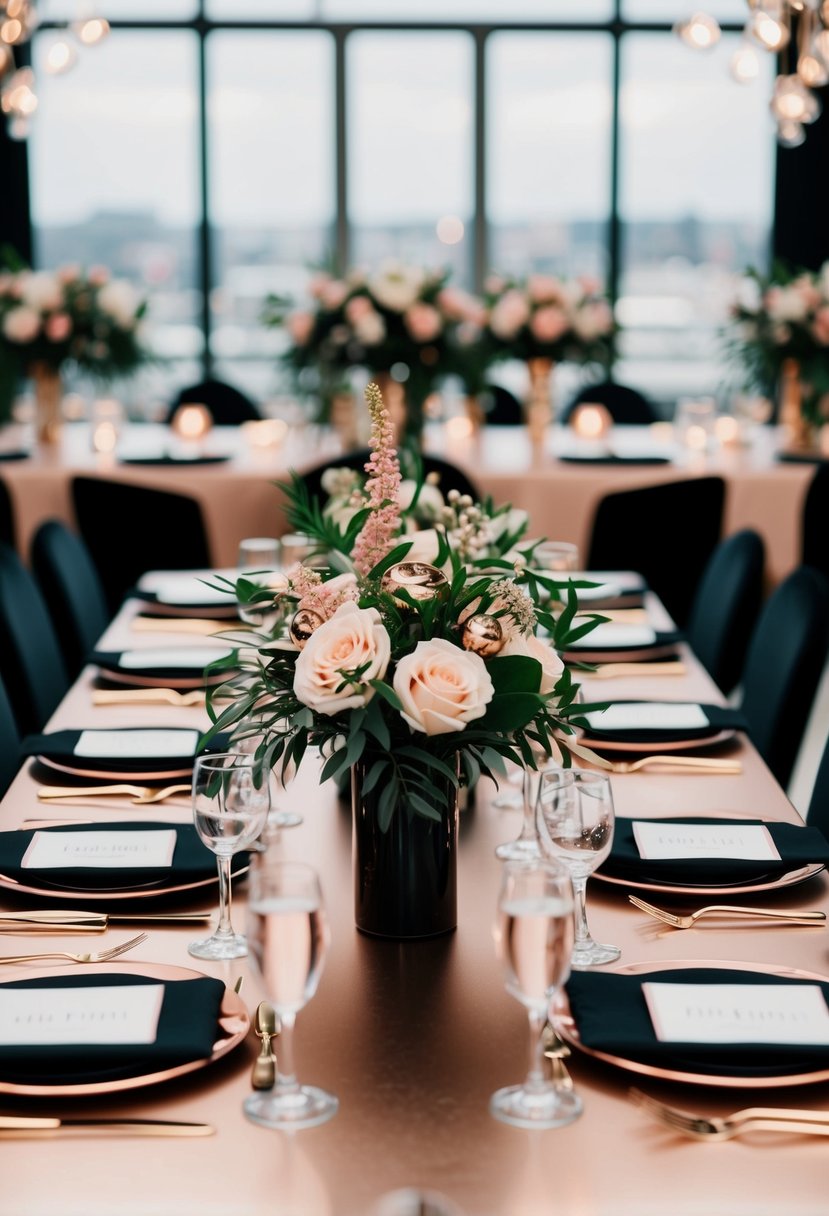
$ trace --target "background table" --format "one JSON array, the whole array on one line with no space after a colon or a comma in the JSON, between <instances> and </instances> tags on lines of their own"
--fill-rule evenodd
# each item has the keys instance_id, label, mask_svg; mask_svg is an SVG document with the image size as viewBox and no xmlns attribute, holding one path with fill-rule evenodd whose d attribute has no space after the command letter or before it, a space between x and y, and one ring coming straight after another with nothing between
<instances>
[{"instance_id":1,"label":"background table","mask_svg":"<svg viewBox=\"0 0 829 1216\"><path fill-rule=\"evenodd\" d=\"M727 484L724 529L726 535L747 526L759 530L767 546L767 580L774 586L799 562L801 516L805 494L815 469L811 464L777 464L775 456L779 438L774 430L761 429L752 448L722 449L707 456L677 452L676 463L661 465L575 465L555 458L573 444L568 431L551 430L544 452L533 452L523 427L489 427L477 437L454 437L443 425L427 428L426 450L443 455L466 470L484 494L529 511L535 533L574 542L586 553L595 508L606 493L711 473L723 476ZM119 463L114 457L92 454L88 424L78 423L65 425L61 442L53 448L38 448L29 461L0 463L0 478L9 486L15 510L19 548L26 554L35 529L47 517L72 522L70 480L77 475L98 475L192 495L201 504L216 565L235 564L238 542L243 536L278 535L287 530L280 493L273 486L293 468L303 471L339 453L340 443L332 432L315 426L289 433L283 444L272 449L254 449L240 428L214 428L204 443L205 453L229 453L228 463L198 466L139 466ZM146 424L127 428L122 446L125 453L171 443L168 429ZM617 428L622 445L650 443L648 428ZM19 437L11 430L4 433L4 448L19 447Z\"/></svg>"},{"instance_id":2,"label":"background table","mask_svg":"<svg viewBox=\"0 0 829 1216\"><path fill-rule=\"evenodd\" d=\"M471 1216L698 1216L713 1214L816 1216L826 1209L826 1143L816 1139L746 1140L710 1145L676 1139L627 1101L626 1090L639 1079L574 1056L569 1063L586 1108L579 1122L554 1132L527 1132L497 1123L488 1114L488 1098L497 1087L521 1080L526 1069L527 1024L523 1009L505 992L491 934L500 873L493 847L518 833L520 813L494 809L489 786L482 785L475 808L462 815L459 850L459 925L456 933L436 940L405 944L362 937L353 929L349 808L337 802L330 785L320 789L314 765L305 765L285 801L305 814L302 826L283 833L279 853L312 862L321 874L333 939L318 993L298 1018L296 1044L300 1078L328 1087L340 1097L341 1111L329 1124L288 1137L247 1124L241 1112L255 1050L253 1038L229 1060L179 1083L88 1103L40 1103L54 1113L154 1116L213 1122L219 1134L214 1139L189 1141L73 1140L3 1145L2 1216L148 1216L364 1216L382 1192L406 1185L430 1186L448 1193ZM590 923L597 937L621 945L623 962L710 959L774 962L827 972L827 930L790 928L665 930L628 906L622 890L590 882ZM618 813L639 816L692 813L798 818L754 750L744 742L733 747L745 766L741 777L632 775L612 779ZM202 724L203 711L160 707L92 709L87 671L54 716L52 727ZM131 958L196 966L230 982L245 974L244 996L252 1010L261 996L244 963L203 964L185 955L192 930L156 929ZM711 683L690 658L688 676L594 682L589 696L719 699ZM720 1091L645 1082L644 1088L678 1104L717 1114L762 1100L765 1091ZM35 781L22 771L0 807L0 826L9 830L34 815L79 816L69 805L37 803ZM146 809L96 800L97 816L188 820L187 802ZM821 877L767 899L782 906L829 908L826 881ZM829 1085L768 1091L775 1104L829 1109ZM163 645L164 635L131 633L126 608L104 639L106 647ZM3 938L3 946L23 954L29 939ZM0 1101L0 1109L31 1110L33 1103ZM204 644L171 634L170 644ZM238 898L234 917L243 925L243 898Z\"/></svg>"}]
</instances>

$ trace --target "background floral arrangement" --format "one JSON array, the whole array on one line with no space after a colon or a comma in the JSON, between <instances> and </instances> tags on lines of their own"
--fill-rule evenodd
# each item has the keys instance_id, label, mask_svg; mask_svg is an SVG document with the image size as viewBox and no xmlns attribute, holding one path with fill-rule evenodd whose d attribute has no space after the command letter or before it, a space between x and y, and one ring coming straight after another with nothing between
<instances>
[{"instance_id":1,"label":"background floral arrangement","mask_svg":"<svg viewBox=\"0 0 829 1216\"><path fill-rule=\"evenodd\" d=\"M802 409L807 420L816 424L829 420L829 416L821 400L829 391L829 261L816 273L803 270L790 272L778 265L767 278L750 269L741 281L731 311L731 320L727 333L727 344L731 355L746 373L747 385L773 397L784 362L794 360L798 365L803 390Z\"/></svg>"},{"instance_id":2,"label":"background floral arrangement","mask_svg":"<svg viewBox=\"0 0 829 1216\"><path fill-rule=\"evenodd\" d=\"M293 526L302 525L329 557L326 566L289 570L274 589L241 579L234 588L240 600L274 600L279 616L271 634L256 637L213 667L235 673L213 695L234 698L220 714L211 703L212 733L233 729L237 738L257 738L257 758L286 778L311 744L319 747L325 759L321 780L342 775L359 761L368 766L364 792L379 787L379 825L385 830L397 808L435 820L445 813L438 776L457 785L456 758L460 756L467 781L502 770L504 758L535 767L537 751L569 764L569 753L586 754L573 739L586 707L575 704L578 688L556 651L590 630L601 617L575 622L576 592L557 617L541 599L561 591L558 583L532 569L532 544L519 545L527 520L482 507L450 494L435 522L433 563L412 556L420 532L409 538L399 500L401 478L392 425L376 385L370 385L366 395L373 421L372 454L366 466L365 503L342 526L304 493L298 480L289 492L288 516Z\"/></svg>"},{"instance_id":3,"label":"background floral arrangement","mask_svg":"<svg viewBox=\"0 0 829 1216\"><path fill-rule=\"evenodd\" d=\"M264 316L266 324L284 326L292 342L284 358L302 383L302 374L312 371L315 378L306 386L326 398L338 387L346 370L358 366L375 373L389 372L396 365L402 364L409 370L405 384L411 431L420 430L422 403L435 386L439 375L444 375L456 365L455 340L460 330L460 339L472 337L483 319L481 305L467 294L448 286L448 271L430 271L396 262L387 262L371 273L353 269L342 279L320 271L311 280L308 290L314 305L309 309L286 311L286 300L272 295L267 301Z\"/></svg>"},{"instance_id":4,"label":"background floral arrangement","mask_svg":"<svg viewBox=\"0 0 829 1216\"><path fill-rule=\"evenodd\" d=\"M16 381L40 364L56 372L68 361L84 371L105 379L131 372L147 358L140 341L141 323L147 306L128 281L111 278L108 269L96 266L85 272L79 266L62 266L52 273L21 268L0 272L0 377L5 405L9 407Z\"/></svg>"},{"instance_id":5,"label":"background floral arrangement","mask_svg":"<svg viewBox=\"0 0 829 1216\"><path fill-rule=\"evenodd\" d=\"M527 360L535 358L606 365L610 362L614 322L610 305L601 294L598 282L584 276L569 280L539 274L530 276L523 282L492 275L485 285L486 324L484 331L484 342L496 357Z\"/></svg>"}]
</instances>

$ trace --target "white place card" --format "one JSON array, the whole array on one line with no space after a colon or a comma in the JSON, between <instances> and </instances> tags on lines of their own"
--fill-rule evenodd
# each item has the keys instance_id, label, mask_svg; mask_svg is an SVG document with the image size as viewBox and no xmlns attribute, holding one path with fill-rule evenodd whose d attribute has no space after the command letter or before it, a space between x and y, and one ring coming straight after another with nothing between
<instances>
[{"instance_id":1,"label":"white place card","mask_svg":"<svg viewBox=\"0 0 829 1216\"><path fill-rule=\"evenodd\" d=\"M591 650L605 649L610 650L651 646L656 640L656 632L649 626L624 625L613 623L599 624L595 629L572 644L573 649L580 648Z\"/></svg>"},{"instance_id":2,"label":"white place card","mask_svg":"<svg viewBox=\"0 0 829 1216\"><path fill-rule=\"evenodd\" d=\"M176 832L172 828L143 831L95 831L77 832L53 831L35 831L21 862L21 869L79 868L163 868L171 865L176 843Z\"/></svg>"},{"instance_id":3,"label":"white place card","mask_svg":"<svg viewBox=\"0 0 829 1216\"><path fill-rule=\"evenodd\" d=\"M829 1045L829 1009L819 985L718 984L652 983L644 982L642 988L657 1039L662 1042L725 1043L755 1043Z\"/></svg>"},{"instance_id":4,"label":"white place card","mask_svg":"<svg viewBox=\"0 0 829 1216\"><path fill-rule=\"evenodd\" d=\"M230 654L231 647L180 646L175 647L128 651L121 653L119 666L124 670L173 669L191 669L201 671L211 663Z\"/></svg>"},{"instance_id":5,"label":"white place card","mask_svg":"<svg viewBox=\"0 0 829 1216\"><path fill-rule=\"evenodd\" d=\"M145 985L24 989L0 986L0 1043L4 1046L30 1046L124 1044L150 1044L156 1041L158 1024L164 996L164 984Z\"/></svg>"},{"instance_id":6,"label":"white place card","mask_svg":"<svg viewBox=\"0 0 829 1216\"><path fill-rule=\"evenodd\" d=\"M615 704L602 711L592 711L584 715L592 729L613 731L626 730L692 730L703 729L711 725L701 705L690 703L637 702Z\"/></svg>"},{"instance_id":7,"label":"white place card","mask_svg":"<svg viewBox=\"0 0 829 1216\"><path fill-rule=\"evenodd\" d=\"M232 589L221 590L209 585L197 578L190 576L186 577L178 576L166 578L155 583L153 589L159 602L177 606L200 605L227 605L235 602Z\"/></svg>"},{"instance_id":8,"label":"white place card","mask_svg":"<svg viewBox=\"0 0 829 1216\"><path fill-rule=\"evenodd\" d=\"M198 730L163 730L155 729L139 730L83 730L74 750L75 757L124 758L129 759L183 757L195 754L200 736Z\"/></svg>"},{"instance_id":9,"label":"white place card","mask_svg":"<svg viewBox=\"0 0 829 1216\"><path fill-rule=\"evenodd\" d=\"M671 824L655 821L633 821L633 835L641 858L648 860L687 859L720 859L779 862L781 857L768 830L764 825L711 823L703 824Z\"/></svg>"}]
</instances>

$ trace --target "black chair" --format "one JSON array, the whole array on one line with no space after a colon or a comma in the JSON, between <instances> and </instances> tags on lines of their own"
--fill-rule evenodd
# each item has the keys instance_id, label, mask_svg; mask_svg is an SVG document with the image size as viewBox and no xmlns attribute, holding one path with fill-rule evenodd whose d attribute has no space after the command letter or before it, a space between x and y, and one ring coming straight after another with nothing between
<instances>
[{"instance_id":1,"label":"black chair","mask_svg":"<svg viewBox=\"0 0 829 1216\"><path fill-rule=\"evenodd\" d=\"M438 457L427 455L420 455L424 476L437 475L438 480L437 485L445 497L451 489L456 489L459 493L469 495L475 502L480 501L481 496L478 490L464 472L450 463ZM301 475L310 497L317 497L323 505L329 498L322 486L322 476L328 468L346 468L361 472L370 456L370 449L362 449L327 461L307 471ZM401 467L404 478L414 470L406 470L406 452L401 452Z\"/></svg>"},{"instance_id":2,"label":"black chair","mask_svg":"<svg viewBox=\"0 0 829 1216\"><path fill-rule=\"evenodd\" d=\"M781 786L785 787L789 780L821 676L829 639L829 582L817 571L801 566L777 588L762 610L748 650L743 679L742 710L748 720L751 739Z\"/></svg>"},{"instance_id":3,"label":"black chair","mask_svg":"<svg viewBox=\"0 0 829 1216\"><path fill-rule=\"evenodd\" d=\"M827 534L827 525L829 521L829 464L822 464L817 469L808 489L804 505L802 520L802 563L819 570L829 577L829 538Z\"/></svg>"},{"instance_id":4,"label":"black chair","mask_svg":"<svg viewBox=\"0 0 829 1216\"><path fill-rule=\"evenodd\" d=\"M195 500L186 496L126 483L80 477L72 481L72 494L77 524L102 583L110 612L114 614L126 594L146 571L153 569L188 569L209 567L211 563L209 546L200 507Z\"/></svg>"},{"instance_id":5,"label":"black chair","mask_svg":"<svg viewBox=\"0 0 829 1216\"><path fill-rule=\"evenodd\" d=\"M815 778L806 818L807 822L810 826L819 828L825 835L829 836L829 737L827 740Z\"/></svg>"},{"instance_id":6,"label":"black chair","mask_svg":"<svg viewBox=\"0 0 829 1216\"><path fill-rule=\"evenodd\" d=\"M14 546L15 539L14 512L10 494L5 482L0 481L0 542Z\"/></svg>"},{"instance_id":7,"label":"black chair","mask_svg":"<svg viewBox=\"0 0 829 1216\"><path fill-rule=\"evenodd\" d=\"M740 680L749 640L760 610L763 591L764 547L762 539L755 531L745 529L724 540L715 550L706 566L691 607L686 629L688 643L723 693L730 693Z\"/></svg>"},{"instance_id":8,"label":"black chair","mask_svg":"<svg viewBox=\"0 0 829 1216\"><path fill-rule=\"evenodd\" d=\"M4 795L21 765L20 740L11 704L4 686L0 680L0 798Z\"/></svg>"},{"instance_id":9,"label":"black chair","mask_svg":"<svg viewBox=\"0 0 829 1216\"><path fill-rule=\"evenodd\" d=\"M239 425L245 422L260 420L262 415L258 409L248 397L236 388L220 381L210 379L181 390L171 406L166 422L170 423L178 409L185 404L201 404L207 407L216 425Z\"/></svg>"},{"instance_id":10,"label":"black chair","mask_svg":"<svg viewBox=\"0 0 829 1216\"><path fill-rule=\"evenodd\" d=\"M720 539L725 490L725 482L719 477L706 477L608 494L599 504L593 521L587 566L593 570L633 569L641 573L661 599L677 624L684 626L705 567Z\"/></svg>"},{"instance_id":11,"label":"black chair","mask_svg":"<svg viewBox=\"0 0 829 1216\"><path fill-rule=\"evenodd\" d=\"M109 622L110 616L103 587L86 545L61 522L52 520L41 525L34 538L31 554L31 564L47 605L70 679L76 677Z\"/></svg>"},{"instance_id":12,"label":"black chair","mask_svg":"<svg viewBox=\"0 0 829 1216\"><path fill-rule=\"evenodd\" d=\"M519 399L507 389L499 385L487 385L481 394L482 404L487 425L521 425L524 421L524 409Z\"/></svg>"},{"instance_id":13,"label":"black chair","mask_svg":"<svg viewBox=\"0 0 829 1216\"><path fill-rule=\"evenodd\" d=\"M587 402L601 404L607 409L615 423L626 425L647 425L659 420L657 412L644 396L635 389L608 381L584 387L563 412L560 419L561 423L567 423L573 412L579 405Z\"/></svg>"},{"instance_id":14,"label":"black chair","mask_svg":"<svg viewBox=\"0 0 829 1216\"><path fill-rule=\"evenodd\" d=\"M39 732L67 690L69 682L55 634L42 596L33 578L10 546L0 543L0 677L4 683L10 699L19 735Z\"/></svg>"}]
</instances>

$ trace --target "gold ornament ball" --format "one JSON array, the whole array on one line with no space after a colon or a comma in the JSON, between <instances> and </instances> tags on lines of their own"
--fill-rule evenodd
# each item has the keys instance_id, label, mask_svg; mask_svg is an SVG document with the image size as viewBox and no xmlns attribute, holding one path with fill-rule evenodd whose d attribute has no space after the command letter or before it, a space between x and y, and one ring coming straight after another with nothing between
<instances>
[{"instance_id":1,"label":"gold ornament ball","mask_svg":"<svg viewBox=\"0 0 829 1216\"><path fill-rule=\"evenodd\" d=\"M402 562L392 566L381 578L381 590L392 595L401 606L409 606L402 600L397 598L397 592L406 591L415 601L422 602L444 597L448 593L449 584L444 574L437 567L421 562Z\"/></svg>"},{"instance_id":2,"label":"gold ornament ball","mask_svg":"<svg viewBox=\"0 0 829 1216\"><path fill-rule=\"evenodd\" d=\"M290 625L290 634L293 641L298 648L302 650L316 629L324 623L324 618L314 611L307 608L301 608L295 614Z\"/></svg>"},{"instance_id":3,"label":"gold ornament ball","mask_svg":"<svg viewBox=\"0 0 829 1216\"><path fill-rule=\"evenodd\" d=\"M477 654L483 658L489 658L498 654L504 646L506 641L501 623L498 618L488 614L475 614L467 619L463 624L461 632L461 639L463 647L467 650Z\"/></svg>"}]
</instances>

